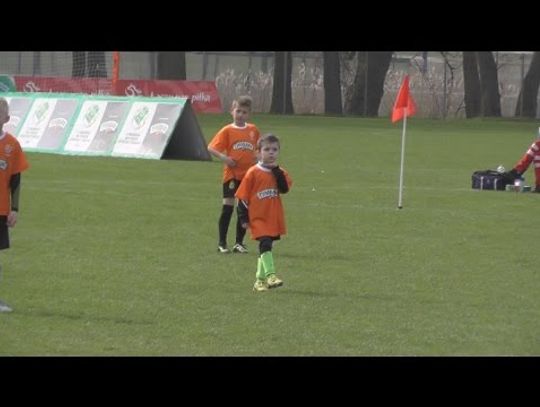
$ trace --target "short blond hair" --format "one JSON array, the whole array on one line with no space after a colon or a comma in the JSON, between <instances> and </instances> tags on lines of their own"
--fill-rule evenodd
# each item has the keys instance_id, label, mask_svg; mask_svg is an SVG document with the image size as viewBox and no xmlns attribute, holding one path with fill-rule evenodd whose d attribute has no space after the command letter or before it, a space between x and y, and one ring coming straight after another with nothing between
<instances>
[{"instance_id":1,"label":"short blond hair","mask_svg":"<svg viewBox=\"0 0 540 407\"><path fill-rule=\"evenodd\" d=\"M232 109L234 109L237 107L242 107L247 109L251 111L253 101L251 97L252 96L244 95L236 98L232 103Z\"/></svg>"}]
</instances>

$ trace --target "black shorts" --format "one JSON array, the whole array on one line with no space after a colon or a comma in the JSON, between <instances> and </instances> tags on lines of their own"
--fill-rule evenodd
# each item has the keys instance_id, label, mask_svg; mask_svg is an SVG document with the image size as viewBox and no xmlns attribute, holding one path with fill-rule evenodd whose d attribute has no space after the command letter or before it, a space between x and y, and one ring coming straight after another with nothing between
<instances>
[{"instance_id":1,"label":"black shorts","mask_svg":"<svg viewBox=\"0 0 540 407\"><path fill-rule=\"evenodd\" d=\"M231 179L223 183L223 198L234 198L235 196L236 191L237 191L240 184L241 180L233 179Z\"/></svg>"},{"instance_id":2,"label":"black shorts","mask_svg":"<svg viewBox=\"0 0 540 407\"><path fill-rule=\"evenodd\" d=\"M9 236L7 222L7 216L0 216L0 250L4 249L8 249L10 247L9 242Z\"/></svg>"}]
</instances>

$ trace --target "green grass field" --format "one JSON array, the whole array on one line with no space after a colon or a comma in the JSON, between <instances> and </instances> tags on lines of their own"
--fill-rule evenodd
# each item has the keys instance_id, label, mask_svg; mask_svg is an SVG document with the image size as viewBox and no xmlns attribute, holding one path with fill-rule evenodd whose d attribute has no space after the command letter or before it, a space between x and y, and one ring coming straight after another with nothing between
<instances>
[{"instance_id":1,"label":"green grass field","mask_svg":"<svg viewBox=\"0 0 540 407\"><path fill-rule=\"evenodd\" d=\"M32 168L24 174L19 223L11 233L12 249L0 252L3 268L0 297L16 309L12 314L0 314L0 355L361 355L540 355L540 282L536 240L539 235L540 194L471 190L472 171L504 165L510 169L534 139L538 123L531 121L494 120L434 121L411 118L408 124L405 167L404 210L397 210L401 123L392 125L387 118L375 119L256 115L253 120L263 132L273 131L282 138L281 164L289 170L295 185L284 198L289 234L274 246L275 263L286 286L266 293L252 293L257 255L255 242L248 240L249 255L217 255L217 220L221 206L221 164L217 162L171 161L79 157L28 153ZM205 115L197 117L207 140L231 118L227 115ZM532 168L526 174L527 184L534 185ZM230 225L229 244L234 239L234 224Z\"/></svg>"}]
</instances>

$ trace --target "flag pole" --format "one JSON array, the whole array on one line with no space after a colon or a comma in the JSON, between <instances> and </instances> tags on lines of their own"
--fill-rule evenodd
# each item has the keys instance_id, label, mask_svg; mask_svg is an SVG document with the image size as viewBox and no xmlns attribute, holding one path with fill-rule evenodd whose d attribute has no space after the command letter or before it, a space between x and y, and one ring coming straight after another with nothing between
<instances>
[{"instance_id":1,"label":"flag pole","mask_svg":"<svg viewBox=\"0 0 540 407\"><path fill-rule=\"evenodd\" d=\"M405 144L406 134L407 112L407 107L404 108L403 127L402 133L401 154L400 172L399 183L399 190L398 205L398 209L403 209L402 200L403 181L404 169L404 160Z\"/></svg>"}]
</instances>

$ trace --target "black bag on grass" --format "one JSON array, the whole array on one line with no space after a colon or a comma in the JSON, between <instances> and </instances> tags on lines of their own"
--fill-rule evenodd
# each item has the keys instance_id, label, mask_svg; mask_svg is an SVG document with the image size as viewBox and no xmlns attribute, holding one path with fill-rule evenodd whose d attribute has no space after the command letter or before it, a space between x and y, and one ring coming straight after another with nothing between
<instances>
[{"instance_id":1,"label":"black bag on grass","mask_svg":"<svg viewBox=\"0 0 540 407\"><path fill-rule=\"evenodd\" d=\"M472 175L472 189L489 190L505 190L507 184L513 184L514 180L511 176L510 178L506 173L500 173L495 170L481 170L475 171Z\"/></svg>"}]
</instances>

